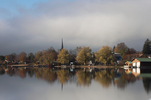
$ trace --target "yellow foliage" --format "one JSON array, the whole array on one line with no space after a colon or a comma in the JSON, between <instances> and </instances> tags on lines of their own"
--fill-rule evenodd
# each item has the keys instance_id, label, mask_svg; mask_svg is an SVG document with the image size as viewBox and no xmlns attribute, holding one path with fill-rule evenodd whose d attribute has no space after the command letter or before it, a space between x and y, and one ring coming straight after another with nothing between
<instances>
[{"instance_id":1,"label":"yellow foliage","mask_svg":"<svg viewBox=\"0 0 151 100\"><path fill-rule=\"evenodd\" d=\"M59 52L57 61L62 64L67 64L69 61L69 57L68 50L64 49L63 49L60 51Z\"/></svg>"}]
</instances>

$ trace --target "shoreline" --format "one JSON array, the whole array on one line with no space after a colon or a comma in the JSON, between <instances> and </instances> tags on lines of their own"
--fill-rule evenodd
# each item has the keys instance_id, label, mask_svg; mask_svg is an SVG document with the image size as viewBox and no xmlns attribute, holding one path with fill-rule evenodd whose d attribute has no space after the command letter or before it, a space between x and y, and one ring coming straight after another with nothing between
<instances>
[{"instance_id":1,"label":"shoreline","mask_svg":"<svg viewBox=\"0 0 151 100\"><path fill-rule=\"evenodd\" d=\"M120 68L123 66L111 66L97 65L93 66L85 65L80 65L82 66L78 65L74 65L76 69L77 68ZM20 64L16 65L8 65L6 66L15 67L48 67L48 65L37 65L23 64ZM60 68L69 68L73 67L70 65L62 65L60 66L55 66L53 67Z\"/></svg>"}]
</instances>

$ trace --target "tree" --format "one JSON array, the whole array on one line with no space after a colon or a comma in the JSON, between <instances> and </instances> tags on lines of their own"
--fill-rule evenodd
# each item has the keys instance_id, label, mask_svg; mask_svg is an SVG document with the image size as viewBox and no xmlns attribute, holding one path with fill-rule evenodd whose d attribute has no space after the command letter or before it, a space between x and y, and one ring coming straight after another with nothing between
<instances>
[{"instance_id":1,"label":"tree","mask_svg":"<svg viewBox=\"0 0 151 100\"><path fill-rule=\"evenodd\" d=\"M15 53L11 53L13 54L7 55L7 59L8 61L19 60L17 58L17 54Z\"/></svg>"},{"instance_id":2,"label":"tree","mask_svg":"<svg viewBox=\"0 0 151 100\"><path fill-rule=\"evenodd\" d=\"M26 53L25 52L21 52L19 56L19 60L22 62L26 62Z\"/></svg>"},{"instance_id":3,"label":"tree","mask_svg":"<svg viewBox=\"0 0 151 100\"><path fill-rule=\"evenodd\" d=\"M143 49L143 54L151 54L151 41L148 39L147 39L144 44Z\"/></svg>"},{"instance_id":4,"label":"tree","mask_svg":"<svg viewBox=\"0 0 151 100\"><path fill-rule=\"evenodd\" d=\"M108 46L103 46L99 51L95 52L95 60L96 62L100 62L106 64L113 64L115 58L112 53L112 49Z\"/></svg>"},{"instance_id":5,"label":"tree","mask_svg":"<svg viewBox=\"0 0 151 100\"><path fill-rule=\"evenodd\" d=\"M38 51L35 55L35 62L39 61L39 63L44 64L49 64L54 61L56 61L57 57L57 53L58 54L53 47L50 47L49 49L41 51Z\"/></svg>"},{"instance_id":6,"label":"tree","mask_svg":"<svg viewBox=\"0 0 151 100\"><path fill-rule=\"evenodd\" d=\"M0 64L3 64L4 60L5 62L5 57L4 56L0 56Z\"/></svg>"},{"instance_id":7,"label":"tree","mask_svg":"<svg viewBox=\"0 0 151 100\"><path fill-rule=\"evenodd\" d=\"M71 62L75 61L77 53L76 50L74 50L70 49L69 52L69 61L73 61Z\"/></svg>"},{"instance_id":8,"label":"tree","mask_svg":"<svg viewBox=\"0 0 151 100\"><path fill-rule=\"evenodd\" d=\"M132 54L136 53L136 50L133 48L128 48L127 53L128 54Z\"/></svg>"},{"instance_id":9,"label":"tree","mask_svg":"<svg viewBox=\"0 0 151 100\"><path fill-rule=\"evenodd\" d=\"M5 59L5 57L0 55L0 60L4 61Z\"/></svg>"},{"instance_id":10,"label":"tree","mask_svg":"<svg viewBox=\"0 0 151 100\"><path fill-rule=\"evenodd\" d=\"M91 50L89 47L82 47L84 48L78 49L78 53L76 59L78 63L83 64L84 63L85 64L90 61L91 57L92 57Z\"/></svg>"},{"instance_id":11,"label":"tree","mask_svg":"<svg viewBox=\"0 0 151 100\"><path fill-rule=\"evenodd\" d=\"M41 59L42 54L39 50L35 55L35 59L34 57L35 62L39 61L40 57Z\"/></svg>"},{"instance_id":12,"label":"tree","mask_svg":"<svg viewBox=\"0 0 151 100\"><path fill-rule=\"evenodd\" d=\"M31 63L32 62L34 61L34 57L35 57L33 53L29 53L28 55L28 59Z\"/></svg>"},{"instance_id":13,"label":"tree","mask_svg":"<svg viewBox=\"0 0 151 100\"><path fill-rule=\"evenodd\" d=\"M57 60L57 56L58 54L53 47L51 47L47 50L48 56L49 54L47 61L49 64L53 61L56 61Z\"/></svg>"},{"instance_id":14,"label":"tree","mask_svg":"<svg viewBox=\"0 0 151 100\"><path fill-rule=\"evenodd\" d=\"M58 57L57 61L59 62L57 63L66 64L69 62L69 57L68 50L64 49L61 49L61 51L59 51Z\"/></svg>"},{"instance_id":15,"label":"tree","mask_svg":"<svg viewBox=\"0 0 151 100\"><path fill-rule=\"evenodd\" d=\"M120 53L123 58L126 54L128 49L128 48L125 44L124 42L118 44L117 45L114 50L115 53Z\"/></svg>"}]
</instances>

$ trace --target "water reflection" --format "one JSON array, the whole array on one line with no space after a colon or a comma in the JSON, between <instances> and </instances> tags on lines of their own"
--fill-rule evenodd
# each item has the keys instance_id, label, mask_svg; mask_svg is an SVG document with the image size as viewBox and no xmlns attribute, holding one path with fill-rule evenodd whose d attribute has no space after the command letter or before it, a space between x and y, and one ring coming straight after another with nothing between
<instances>
[{"instance_id":1,"label":"water reflection","mask_svg":"<svg viewBox=\"0 0 151 100\"><path fill-rule=\"evenodd\" d=\"M2 68L0 68L0 75L1 75L5 74L5 70Z\"/></svg>"},{"instance_id":2,"label":"water reflection","mask_svg":"<svg viewBox=\"0 0 151 100\"><path fill-rule=\"evenodd\" d=\"M144 88L147 93L151 92L151 69L141 68L142 69L138 68L132 68L134 69L129 68L129 69L124 70L127 72L129 72L129 74L135 76L136 79L138 79L142 80Z\"/></svg>"},{"instance_id":3,"label":"water reflection","mask_svg":"<svg viewBox=\"0 0 151 100\"><path fill-rule=\"evenodd\" d=\"M63 83L64 85L67 81L68 82L69 77L69 73L68 70L60 69L62 70L58 70L57 73L57 77L59 81L61 84L61 88L63 91Z\"/></svg>"},{"instance_id":4,"label":"water reflection","mask_svg":"<svg viewBox=\"0 0 151 100\"><path fill-rule=\"evenodd\" d=\"M116 74L113 69L109 70L103 70L95 72L95 78L94 79L102 85L102 86L107 88L107 86L108 88L110 84L111 86L111 83L114 78Z\"/></svg>"},{"instance_id":5,"label":"water reflection","mask_svg":"<svg viewBox=\"0 0 151 100\"><path fill-rule=\"evenodd\" d=\"M88 72L82 70L78 70L76 74L77 80L77 86L81 85L80 86L82 85L83 86L89 86L91 84L92 74L91 74Z\"/></svg>"},{"instance_id":6,"label":"water reflection","mask_svg":"<svg viewBox=\"0 0 151 100\"><path fill-rule=\"evenodd\" d=\"M31 74L30 75L30 76L34 74L36 75L34 76L38 79L42 79L45 80L50 83L53 83L57 78L57 77L56 73L51 70L52 69L44 68L35 68L30 70L33 70L29 72L28 70L28 73L33 73Z\"/></svg>"},{"instance_id":7,"label":"water reflection","mask_svg":"<svg viewBox=\"0 0 151 100\"><path fill-rule=\"evenodd\" d=\"M93 69L93 71L92 72L86 71L82 69L74 69L74 71L72 71L69 69L57 69L57 70L46 68L8 68L2 67L4 68L0 68L0 75L2 75L6 74L12 77L13 76L18 76L23 79L24 79L27 77L33 78L34 77L38 79L44 80L51 84L58 80L61 85L62 90L63 89L63 85L69 82L69 83L73 83L72 82L77 84L77 86L90 86L92 82L92 79L100 84L101 87L108 88L112 85L118 88L123 90L127 86L131 83L134 83L138 80L142 80L143 85L144 89L147 93L151 92L151 69L143 69L137 68L121 69L123 68L117 69Z\"/></svg>"}]
</instances>

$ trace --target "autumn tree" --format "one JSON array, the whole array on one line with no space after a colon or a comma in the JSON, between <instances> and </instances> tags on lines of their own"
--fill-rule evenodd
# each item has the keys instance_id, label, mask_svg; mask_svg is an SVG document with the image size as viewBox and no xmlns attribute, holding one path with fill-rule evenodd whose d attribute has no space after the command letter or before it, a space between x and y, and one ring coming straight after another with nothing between
<instances>
[{"instance_id":1,"label":"autumn tree","mask_svg":"<svg viewBox=\"0 0 151 100\"><path fill-rule=\"evenodd\" d=\"M47 51L47 52L49 55L48 61L46 62L50 62L55 61L57 60L57 56L58 54L53 47L50 47Z\"/></svg>"},{"instance_id":2,"label":"autumn tree","mask_svg":"<svg viewBox=\"0 0 151 100\"><path fill-rule=\"evenodd\" d=\"M6 56L6 59L9 61L18 60L18 55L16 53L12 53L12 54Z\"/></svg>"},{"instance_id":3,"label":"autumn tree","mask_svg":"<svg viewBox=\"0 0 151 100\"><path fill-rule=\"evenodd\" d=\"M117 45L114 50L115 53L120 53L123 58L126 54L128 49L128 48L125 44L124 42L118 44Z\"/></svg>"},{"instance_id":4,"label":"autumn tree","mask_svg":"<svg viewBox=\"0 0 151 100\"><path fill-rule=\"evenodd\" d=\"M112 49L108 46L103 46L99 51L95 52L95 60L96 62L100 62L106 64L113 64L113 63L115 59L114 55L112 53Z\"/></svg>"},{"instance_id":5,"label":"autumn tree","mask_svg":"<svg viewBox=\"0 0 151 100\"><path fill-rule=\"evenodd\" d=\"M92 57L91 50L89 47L84 47L80 49L78 49L78 53L76 58L77 62L81 64L85 64L90 61L91 57Z\"/></svg>"},{"instance_id":6,"label":"autumn tree","mask_svg":"<svg viewBox=\"0 0 151 100\"><path fill-rule=\"evenodd\" d=\"M148 39L147 39L144 44L143 49L143 54L151 54L151 41Z\"/></svg>"},{"instance_id":7,"label":"autumn tree","mask_svg":"<svg viewBox=\"0 0 151 100\"><path fill-rule=\"evenodd\" d=\"M39 61L40 57L41 59L42 54L39 50L35 55L34 61L36 62Z\"/></svg>"},{"instance_id":8,"label":"autumn tree","mask_svg":"<svg viewBox=\"0 0 151 100\"><path fill-rule=\"evenodd\" d=\"M57 57L57 53L58 54L53 47L50 47L49 49L41 51L38 51L35 55L35 62L38 61L39 61L40 64L49 64L54 61L56 61Z\"/></svg>"},{"instance_id":9,"label":"autumn tree","mask_svg":"<svg viewBox=\"0 0 151 100\"><path fill-rule=\"evenodd\" d=\"M26 62L26 55L28 55L24 52L21 52L19 56L19 60L22 62Z\"/></svg>"},{"instance_id":10,"label":"autumn tree","mask_svg":"<svg viewBox=\"0 0 151 100\"><path fill-rule=\"evenodd\" d=\"M61 49L61 51L59 51L58 57L57 61L62 64L67 64L69 61L69 57L68 50L65 49Z\"/></svg>"}]
</instances>

